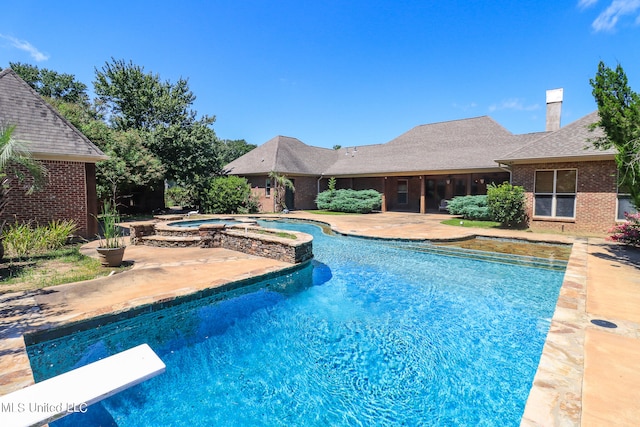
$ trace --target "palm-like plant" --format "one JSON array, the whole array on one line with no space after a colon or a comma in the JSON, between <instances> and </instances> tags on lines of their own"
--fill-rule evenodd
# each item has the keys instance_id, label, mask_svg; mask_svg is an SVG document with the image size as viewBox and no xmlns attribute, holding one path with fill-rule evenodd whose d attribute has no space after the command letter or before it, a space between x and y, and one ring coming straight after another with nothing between
<instances>
[{"instance_id":1,"label":"palm-like plant","mask_svg":"<svg viewBox=\"0 0 640 427\"><path fill-rule=\"evenodd\" d=\"M269 173L269 177L273 182L275 190L275 205L276 210L283 210L288 209L286 205L285 200L286 189L288 188L295 193L295 188L293 182L288 178L284 175L280 174L274 170Z\"/></svg>"},{"instance_id":2,"label":"palm-like plant","mask_svg":"<svg viewBox=\"0 0 640 427\"><path fill-rule=\"evenodd\" d=\"M47 171L43 164L34 159L26 146L12 136L16 126L10 125L2 125L0 128L0 218L4 218L4 212L8 202L10 190L10 183L13 176L19 180L23 181L28 173L33 179L27 190L27 195L42 188L46 180ZM0 237L0 259L1 260L4 254L4 248ZM5 220L0 221L0 236L5 224Z\"/></svg>"},{"instance_id":3,"label":"palm-like plant","mask_svg":"<svg viewBox=\"0 0 640 427\"><path fill-rule=\"evenodd\" d=\"M15 129L14 125L6 126L0 126L0 173L3 174L5 179L8 179L8 174L14 174L19 180L23 180L25 177L24 169L34 179L27 190L27 195L42 188L46 181L47 170L43 164L33 158L27 146L13 137L13 133Z\"/></svg>"}]
</instances>

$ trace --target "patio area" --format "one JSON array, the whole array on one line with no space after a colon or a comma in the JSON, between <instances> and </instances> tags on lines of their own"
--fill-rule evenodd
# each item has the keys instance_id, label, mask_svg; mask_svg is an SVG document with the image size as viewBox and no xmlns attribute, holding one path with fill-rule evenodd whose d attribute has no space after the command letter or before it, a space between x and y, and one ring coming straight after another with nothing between
<instances>
[{"instance_id":1,"label":"patio area","mask_svg":"<svg viewBox=\"0 0 640 427\"><path fill-rule=\"evenodd\" d=\"M321 215L295 211L283 217L328 222L335 232L368 237L452 240L477 235L574 244L548 337L522 422L522 426L635 426L640 416L640 373L637 369L640 359L640 251L627 249L606 241L601 237L573 237L568 235L542 234L518 231L453 227L440 224L448 215L422 215L391 212L367 215ZM24 333L71 324L100 316L132 310L156 302L163 302L230 283L292 268L291 264L223 249L177 248L158 248L143 246L130 246L125 253L125 259L135 262L132 270L115 275L89 281L52 287L40 291L0 294L0 396L33 383L23 338ZM604 320L616 324L616 328L597 327L591 320ZM87 247L87 253L93 253L92 247Z\"/></svg>"}]
</instances>

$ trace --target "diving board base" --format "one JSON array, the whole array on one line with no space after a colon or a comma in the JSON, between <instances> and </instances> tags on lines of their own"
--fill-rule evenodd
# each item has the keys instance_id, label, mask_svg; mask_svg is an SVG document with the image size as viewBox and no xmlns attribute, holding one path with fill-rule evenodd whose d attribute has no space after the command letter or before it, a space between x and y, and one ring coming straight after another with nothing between
<instances>
[{"instance_id":1,"label":"diving board base","mask_svg":"<svg viewBox=\"0 0 640 427\"><path fill-rule=\"evenodd\" d=\"M102 400L164 372L167 367L146 343L117 354L0 397L0 424L5 427L39 426L76 412L85 412L88 406Z\"/></svg>"}]
</instances>

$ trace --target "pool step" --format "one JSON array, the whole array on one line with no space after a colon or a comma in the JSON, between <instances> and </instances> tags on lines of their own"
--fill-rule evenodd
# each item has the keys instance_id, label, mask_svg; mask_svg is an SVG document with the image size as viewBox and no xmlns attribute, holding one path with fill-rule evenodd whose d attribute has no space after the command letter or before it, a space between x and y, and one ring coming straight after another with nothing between
<instances>
[{"instance_id":1,"label":"pool step","mask_svg":"<svg viewBox=\"0 0 640 427\"><path fill-rule=\"evenodd\" d=\"M490 262L495 262L513 265L519 265L561 271L566 269L567 261L561 260L528 256L468 249L449 246L440 246L429 243L419 244L406 243L399 245L393 245L395 247L406 250L425 253L429 253L441 255L480 260Z\"/></svg>"}]
</instances>

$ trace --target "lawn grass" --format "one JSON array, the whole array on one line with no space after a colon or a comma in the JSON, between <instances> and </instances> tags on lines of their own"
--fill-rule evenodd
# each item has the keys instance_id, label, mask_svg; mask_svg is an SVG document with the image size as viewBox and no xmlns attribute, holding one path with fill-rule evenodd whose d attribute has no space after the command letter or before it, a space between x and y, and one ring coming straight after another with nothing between
<instances>
[{"instance_id":1,"label":"lawn grass","mask_svg":"<svg viewBox=\"0 0 640 427\"><path fill-rule=\"evenodd\" d=\"M5 292L40 289L46 287L92 279L108 275L113 271L122 271L130 268L130 266L125 266L114 269L102 266L97 258L87 257L79 252L80 245L73 245L57 250L23 259L13 258L5 258L0 265L0 293Z\"/></svg>"},{"instance_id":2,"label":"lawn grass","mask_svg":"<svg viewBox=\"0 0 640 427\"><path fill-rule=\"evenodd\" d=\"M486 229L493 228L500 228L501 226L500 222L489 221L467 220L460 218L454 218L445 220L440 223L453 226L467 227L482 228Z\"/></svg>"}]
</instances>

